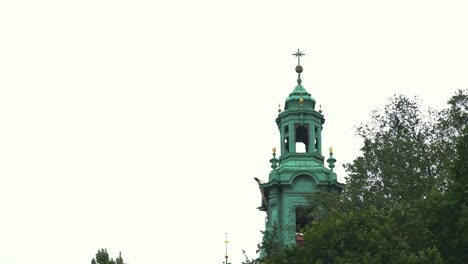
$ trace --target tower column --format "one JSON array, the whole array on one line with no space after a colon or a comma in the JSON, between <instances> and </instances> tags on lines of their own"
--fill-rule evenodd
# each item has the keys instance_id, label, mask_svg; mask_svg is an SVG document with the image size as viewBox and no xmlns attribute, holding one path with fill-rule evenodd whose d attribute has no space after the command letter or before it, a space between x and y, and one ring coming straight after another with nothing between
<instances>
[{"instance_id":1,"label":"tower column","mask_svg":"<svg viewBox=\"0 0 468 264\"><path fill-rule=\"evenodd\" d=\"M317 151L319 155L322 155L321 136L321 126L319 126L317 130L317 141L318 139L317 146Z\"/></svg>"},{"instance_id":2,"label":"tower column","mask_svg":"<svg viewBox=\"0 0 468 264\"><path fill-rule=\"evenodd\" d=\"M285 138L286 140L285 135L284 128L282 127L280 127L280 141L281 155L285 155L286 151L285 153Z\"/></svg>"},{"instance_id":3,"label":"tower column","mask_svg":"<svg viewBox=\"0 0 468 264\"><path fill-rule=\"evenodd\" d=\"M296 152L295 143L295 128L294 123L291 123L288 125L289 129L289 140L288 138L289 144L289 149L291 153L295 153Z\"/></svg>"},{"instance_id":4,"label":"tower column","mask_svg":"<svg viewBox=\"0 0 468 264\"><path fill-rule=\"evenodd\" d=\"M310 153L314 153L316 151L315 148L315 132L314 134L315 129L314 124L310 123L309 124L309 148L308 152Z\"/></svg>"}]
</instances>

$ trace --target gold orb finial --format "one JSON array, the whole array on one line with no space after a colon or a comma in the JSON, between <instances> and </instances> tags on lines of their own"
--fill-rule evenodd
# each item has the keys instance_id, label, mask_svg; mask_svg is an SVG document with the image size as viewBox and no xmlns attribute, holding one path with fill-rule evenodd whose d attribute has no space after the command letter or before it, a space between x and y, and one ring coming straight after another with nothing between
<instances>
[{"instance_id":1,"label":"gold orb finial","mask_svg":"<svg viewBox=\"0 0 468 264\"><path fill-rule=\"evenodd\" d=\"M329 148L329 153L332 154L333 152L333 148L331 145Z\"/></svg>"},{"instance_id":2,"label":"gold orb finial","mask_svg":"<svg viewBox=\"0 0 468 264\"><path fill-rule=\"evenodd\" d=\"M276 154L276 147L273 147L272 150L273 154Z\"/></svg>"}]
</instances>

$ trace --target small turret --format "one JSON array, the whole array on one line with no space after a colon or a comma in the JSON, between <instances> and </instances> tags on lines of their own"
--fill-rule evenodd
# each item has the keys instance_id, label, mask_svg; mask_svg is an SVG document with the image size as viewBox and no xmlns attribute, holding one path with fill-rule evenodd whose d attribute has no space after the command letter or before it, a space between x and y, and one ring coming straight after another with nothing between
<instances>
[{"instance_id":1,"label":"small turret","mask_svg":"<svg viewBox=\"0 0 468 264\"><path fill-rule=\"evenodd\" d=\"M329 149L329 153L330 157L327 160L327 162L329 165L330 170L333 171L333 169L335 166L336 159L333 156L333 149L331 146Z\"/></svg>"},{"instance_id":2,"label":"small turret","mask_svg":"<svg viewBox=\"0 0 468 264\"><path fill-rule=\"evenodd\" d=\"M278 166L279 161L276 157L276 147L273 147L272 150L272 155L273 157L269 160L271 164L271 167L273 170L277 168Z\"/></svg>"}]
</instances>

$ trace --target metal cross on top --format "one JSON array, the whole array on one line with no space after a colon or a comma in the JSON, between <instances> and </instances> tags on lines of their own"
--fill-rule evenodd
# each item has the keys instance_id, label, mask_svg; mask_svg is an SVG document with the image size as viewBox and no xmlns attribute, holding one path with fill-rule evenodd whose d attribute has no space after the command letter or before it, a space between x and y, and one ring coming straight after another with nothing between
<instances>
[{"instance_id":1,"label":"metal cross on top","mask_svg":"<svg viewBox=\"0 0 468 264\"><path fill-rule=\"evenodd\" d=\"M300 65L300 57L306 55L303 53L298 49L298 51L296 53L292 54L298 58L298 65Z\"/></svg>"}]
</instances>

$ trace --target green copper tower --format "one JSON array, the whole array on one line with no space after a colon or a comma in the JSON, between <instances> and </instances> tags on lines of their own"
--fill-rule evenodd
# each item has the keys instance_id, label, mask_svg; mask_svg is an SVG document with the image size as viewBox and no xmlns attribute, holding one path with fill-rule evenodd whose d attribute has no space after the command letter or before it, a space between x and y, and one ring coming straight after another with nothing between
<instances>
[{"instance_id":1,"label":"green copper tower","mask_svg":"<svg viewBox=\"0 0 468 264\"><path fill-rule=\"evenodd\" d=\"M330 157L326 160L329 164L328 168L324 166L324 157L322 153L322 128L325 120L321 110L315 111L316 102L302 85L301 75L303 68L300 64L300 57L306 55L299 50L294 54L298 59L298 64L295 69L298 74L297 85L286 99L283 112L280 108L276 121L280 134L280 145L281 155L278 160L276 156L276 148L273 148L273 156L270 160L272 170L269 175L269 181L264 183L257 179L262 196L262 204L258 209L267 213L265 236L272 233L273 229L276 228L276 238L280 247L291 246L295 245L297 241L297 233L300 227L300 220L296 216L298 211L307 204L305 196L320 189L336 192L342 190L342 184L338 183L336 174L333 170L335 161L332 155L332 151L330 147Z\"/></svg>"}]
</instances>

